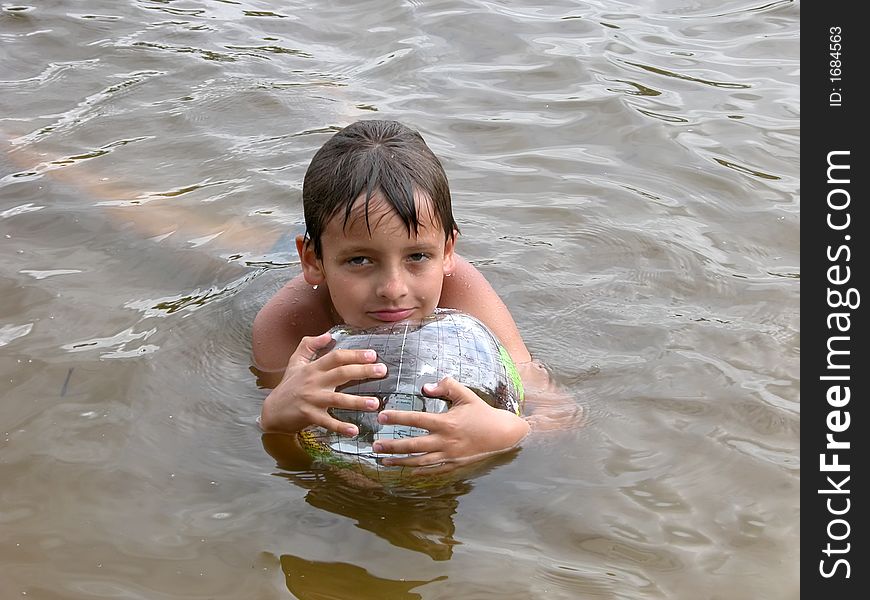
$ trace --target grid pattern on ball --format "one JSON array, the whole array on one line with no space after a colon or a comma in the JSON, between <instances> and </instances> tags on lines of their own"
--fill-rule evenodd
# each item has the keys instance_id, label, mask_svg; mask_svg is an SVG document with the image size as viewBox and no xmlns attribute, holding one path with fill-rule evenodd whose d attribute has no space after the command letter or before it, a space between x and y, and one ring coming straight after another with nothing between
<instances>
[{"instance_id":1,"label":"grid pattern on ball","mask_svg":"<svg viewBox=\"0 0 870 600\"><path fill-rule=\"evenodd\" d=\"M422 385L436 382L448 375L469 386L484 390L495 390L499 383L509 379L500 360L498 343L481 324L469 316L441 313L423 321L420 325L402 322L367 331L364 336L356 335L353 344L347 345L345 339L337 335L336 347L371 348L377 352L379 360L387 365L388 372L386 378L355 382L343 388L342 393L378 397L382 402L382 408L431 412L442 412L447 409L443 401L422 396ZM340 411L346 414L354 412L357 418L351 420L360 427L360 436L348 438L320 429L314 437L343 457L346 462L356 462L359 468L374 469L379 479L382 468L401 477L405 468L385 467L379 460L385 456L374 453L370 444L379 439L394 439L424 435L427 430L403 426L381 426L376 424L376 413ZM363 434L368 423L370 435Z\"/></svg>"}]
</instances>

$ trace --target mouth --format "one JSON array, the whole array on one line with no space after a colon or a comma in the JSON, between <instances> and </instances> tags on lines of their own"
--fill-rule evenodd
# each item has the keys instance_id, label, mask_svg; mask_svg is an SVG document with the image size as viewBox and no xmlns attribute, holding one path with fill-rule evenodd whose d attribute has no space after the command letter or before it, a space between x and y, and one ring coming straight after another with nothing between
<instances>
[{"instance_id":1,"label":"mouth","mask_svg":"<svg viewBox=\"0 0 870 600\"><path fill-rule=\"evenodd\" d=\"M373 318L379 321L386 322L395 322L410 318L414 313L414 308L404 308L402 309L387 309L374 311L370 311L368 314Z\"/></svg>"}]
</instances>

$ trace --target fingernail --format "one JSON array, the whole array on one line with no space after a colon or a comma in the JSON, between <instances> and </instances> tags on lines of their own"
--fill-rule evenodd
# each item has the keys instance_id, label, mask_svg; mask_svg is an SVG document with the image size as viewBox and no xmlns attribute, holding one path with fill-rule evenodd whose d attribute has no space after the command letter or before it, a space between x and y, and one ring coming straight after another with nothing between
<instances>
[{"instance_id":1,"label":"fingernail","mask_svg":"<svg viewBox=\"0 0 870 600\"><path fill-rule=\"evenodd\" d=\"M370 398L366 400L366 408L373 410L378 408L380 404L379 400L372 398Z\"/></svg>"},{"instance_id":2,"label":"fingernail","mask_svg":"<svg viewBox=\"0 0 870 600\"><path fill-rule=\"evenodd\" d=\"M383 451L383 447L381 443L379 442L375 442L372 447L372 448L374 452L379 453Z\"/></svg>"},{"instance_id":3,"label":"fingernail","mask_svg":"<svg viewBox=\"0 0 870 600\"><path fill-rule=\"evenodd\" d=\"M423 390L426 391L431 391L435 389L436 388L436 384L431 383L427 383L423 385Z\"/></svg>"},{"instance_id":4,"label":"fingernail","mask_svg":"<svg viewBox=\"0 0 870 600\"><path fill-rule=\"evenodd\" d=\"M386 413L382 412L378 414L377 419L378 423L383 424L387 424L388 422L388 416Z\"/></svg>"},{"instance_id":5,"label":"fingernail","mask_svg":"<svg viewBox=\"0 0 870 600\"><path fill-rule=\"evenodd\" d=\"M359 433L358 432L357 428L354 426L350 426L343 428L343 431L344 435L349 436L355 436Z\"/></svg>"},{"instance_id":6,"label":"fingernail","mask_svg":"<svg viewBox=\"0 0 870 600\"><path fill-rule=\"evenodd\" d=\"M387 371L387 369L386 365L382 364L375 364L373 370L376 376L377 375L385 375Z\"/></svg>"},{"instance_id":7,"label":"fingernail","mask_svg":"<svg viewBox=\"0 0 870 600\"><path fill-rule=\"evenodd\" d=\"M395 460L386 458L382 460L382 463L387 466L392 466L394 463L394 461Z\"/></svg>"}]
</instances>

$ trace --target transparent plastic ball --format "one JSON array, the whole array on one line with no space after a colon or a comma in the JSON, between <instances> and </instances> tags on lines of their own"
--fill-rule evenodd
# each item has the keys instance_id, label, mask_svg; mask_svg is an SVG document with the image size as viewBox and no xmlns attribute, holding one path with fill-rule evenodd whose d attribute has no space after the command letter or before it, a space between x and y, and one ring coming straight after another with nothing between
<instances>
[{"instance_id":1,"label":"transparent plastic ball","mask_svg":"<svg viewBox=\"0 0 870 600\"><path fill-rule=\"evenodd\" d=\"M383 458L408 455L382 454L373 451L372 446L377 440L413 437L427 434L428 430L401 425L383 425L377 422L377 414L384 409L443 413L449 409L449 401L423 395L423 384L438 382L448 375L467 387L492 406L521 416L523 404L523 388L518 372L509 354L490 330L476 318L458 311L442 309L421 320L407 320L367 329L338 326L330 330L334 342L317 356L336 349L371 349L376 351L379 361L388 366L385 378L351 382L337 389L344 393L377 397L380 401L379 410L370 412L339 409L329 409L334 418L357 425L360 434L352 437L343 436L314 425L299 434L302 445L315 460L336 466L355 469L372 478L384 482L401 481L408 468L384 465Z\"/></svg>"}]
</instances>

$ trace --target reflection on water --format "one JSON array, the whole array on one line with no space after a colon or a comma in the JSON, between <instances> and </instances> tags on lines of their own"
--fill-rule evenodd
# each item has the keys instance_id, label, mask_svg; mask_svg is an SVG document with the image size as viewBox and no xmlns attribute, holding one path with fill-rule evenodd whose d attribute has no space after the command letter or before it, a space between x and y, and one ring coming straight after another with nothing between
<instances>
[{"instance_id":1,"label":"reflection on water","mask_svg":"<svg viewBox=\"0 0 870 600\"><path fill-rule=\"evenodd\" d=\"M479 1L323 3L97 0L88 3L34 2L0 7L0 430L0 596L170 598L398 597L603 598L792 598L797 596L799 453L799 2L701 1L496 3ZM254 422L264 395L250 369L250 325L258 307L298 269L290 240L302 229L301 180L313 152L340 126L367 117L399 119L419 129L446 166L460 228L458 251L480 268L507 302L534 356L545 363L587 416L584 426L530 437L521 451L436 491L388 492L294 460L278 440L262 435Z\"/></svg>"},{"instance_id":2,"label":"reflection on water","mask_svg":"<svg viewBox=\"0 0 870 600\"><path fill-rule=\"evenodd\" d=\"M280 563L286 577L287 589L301 600L342 600L359 596L360 590L365 590L366 596L374 598L388 598L398 600L410 600L421 599L424 597L412 590L435 581L443 581L448 577L439 577L426 581L421 581L398 579L388 579L377 577L360 567L348 563L308 561L292 555L281 555Z\"/></svg>"},{"instance_id":3,"label":"reflection on water","mask_svg":"<svg viewBox=\"0 0 870 600\"><path fill-rule=\"evenodd\" d=\"M397 547L420 552L437 561L450 560L455 545L453 516L459 504L459 498L472 490L471 483L463 481L442 485L435 489L418 490L410 489L388 489L350 469L324 467L313 471L304 469L310 461L288 435L266 434L263 438L264 449L278 461L278 465L284 469L278 475L307 490L305 499L310 505L351 519L361 528L374 533Z\"/></svg>"}]
</instances>

